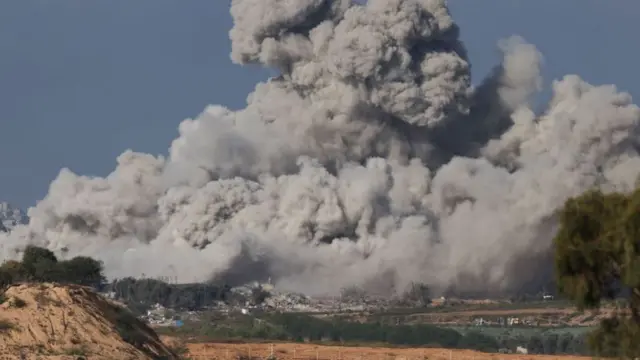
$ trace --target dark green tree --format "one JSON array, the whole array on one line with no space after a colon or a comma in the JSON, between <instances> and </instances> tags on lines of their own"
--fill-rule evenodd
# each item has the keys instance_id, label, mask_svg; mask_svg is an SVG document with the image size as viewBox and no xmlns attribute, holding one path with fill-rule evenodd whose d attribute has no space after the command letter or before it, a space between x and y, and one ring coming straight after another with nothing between
<instances>
[{"instance_id":1,"label":"dark green tree","mask_svg":"<svg viewBox=\"0 0 640 360\"><path fill-rule=\"evenodd\" d=\"M54 253L47 249L31 245L28 245L23 252L22 265L28 280L37 281L55 281L60 277L58 265L58 261Z\"/></svg>"},{"instance_id":2,"label":"dark green tree","mask_svg":"<svg viewBox=\"0 0 640 360\"><path fill-rule=\"evenodd\" d=\"M23 253L22 262L24 266L28 268L32 264L37 263L41 261L46 261L55 263L58 261L56 256L52 251L45 248L40 247L32 245L27 245Z\"/></svg>"},{"instance_id":3,"label":"dark green tree","mask_svg":"<svg viewBox=\"0 0 640 360\"><path fill-rule=\"evenodd\" d=\"M473 349L482 351L487 352L494 352L499 350L500 346L497 340L493 338L488 337L479 332L471 331L459 340L457 347L465 349Z\"/></svg>"},{"instance_id":4,"label":"dark green tree","mask_svg":"<svg viewBox=\"0 0 640 360\"><path fill-rule=\"evenodd\" d=\"M10 273L4 270L0 269L0 291L3 291L8 287L14 282L13 278Z\"/></svg>"},{"instance_id":5,"label":"dark green tree","mask_svg":"<svg viewBox=\"0 0 640 360\"><path fill-rule=\"evenodd\" d=\"M12 283L18 282L26 280L27 276L24 267L21 262L13 260L9 260L4 262L0 267L0 272L1 272L9 277L5 276L5 279L10 278Z\"/></svg>"},{"instance_id":6,"label":"dark green tree","mask_svg":"<svg viewBox=\"0 0 640 360\"><path fill-rule=\"evenodd\" d=\"M63 281L86 286L90 286L95 288L99 288L103 286L106 280L103 274L103 263L90 257L78 256L69 260L60 262L59 264L61 277Z\"/></svg>"},{"instance_id":7,"label":"dark green tree","mask_svg":"<svg viewBox=\"0 0 640 360\"><path fill-rule=\"evenodd\" d=\"M542 340L543 346L543 353L546 354L556 354L558 351L558 343L559 339L558 335L554 334L549 334L551 335L544 336Z\"/></svg>"},{"instance_id":8,"label":"dark green tree","mask_svg":"<svg viewBox=\"0 0 640 360\"><path fill-rule=\"evenodd\" d=\"M67 261L59 261L53 252L45 248L30 245L25 248L21 262L15 261L7 261L0 266L0 272L3 282L11 281L11 283L21 281L50 282L59 282L76 284L95 287L99 289L104 285L106 280L103 274L103 264L99 261L89 257L79 256Z\"/></svg>"},{"instance_id":9,"label":"dark green tree","mask_svg":"<svg viewBox=\"0 0 640 360\"><path fill-rule=\"evenodd\" d=\"M560 227L554 241L556 279L559 291L575 302L579 309L594 309L599 308L603 300L613 299L623 296L625 300L625 309L616 314L610 319L603 321L599 329L593 333L589 340L590 347L595 356L610 356L626 358L640 357L640 343L637 339L640 331L640 189L630 194L611 193L605 194L600 191L590 191L578 197L569 199L559 213Z\"/></svg>"},{"instance_id":10,"label":"dark green tree","mask_svg":"<svg viewBox=\"0 0 640 360\"><path fill-rule=\"evenodd\" d=\"M535 354L544 354L544 345L543 340L540 336L536 335L532 335L534 336L530 337L526 347L530 353Z\"/></svg>"},{"instance_id":11,"label":"dark green tree","mask_svg":"<svg viewBox=\"0 0 640 360\"><path fill-rule=\"evenodd\" d=\"M572 334L568 333L565 333L560 336L558 340L558 344L556 352L559 354L571 354L573 353L573 349L571 347L572 341L573 343L573 338Z\"/></svg>"}]
</instances>

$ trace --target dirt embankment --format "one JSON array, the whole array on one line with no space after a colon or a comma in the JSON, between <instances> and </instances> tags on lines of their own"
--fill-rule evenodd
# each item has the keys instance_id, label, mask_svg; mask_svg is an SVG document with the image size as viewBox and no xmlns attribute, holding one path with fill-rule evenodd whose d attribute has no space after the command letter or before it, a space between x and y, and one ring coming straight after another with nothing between
<instances>
[{"instance_id":1,"label":"dirt embankment","mask_svg":"<svg viewBox=\"0 0 640 360\"><path fill-rule=\"evenodd\" d=\"M452 350L437 348L402 348L326 346L306 344L280 343L272 344L255 344L192 343L188 345L190 356L195 359L237 359L242 358L267 359L272 353L277 360L360 360L368 359L377 360L403 359L408 360L492 360L496 359L507 360L586 360L590 357L545 355L501 354L493 354L467 350Z\"/></svg>"},{"instance_id":2,"label":"dirt embankment","mask_svg":"<svg viewBox=\"0 0 640 360\"><path fill-rule=\"evenodd\" d=\"M124 360L165 359L169 360L178 358L174 352L162 342L154 331L116 303L111 302L85 287L50 284L22 284L9 287L2 296L2 303L0 307L0 359L119 359Z\"/></svg>"}]
</instances>

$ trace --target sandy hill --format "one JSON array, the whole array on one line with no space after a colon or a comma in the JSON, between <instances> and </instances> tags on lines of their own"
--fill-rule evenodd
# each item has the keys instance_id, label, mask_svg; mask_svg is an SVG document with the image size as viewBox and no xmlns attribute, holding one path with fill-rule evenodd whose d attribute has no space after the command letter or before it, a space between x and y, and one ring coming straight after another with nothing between
<instances>
[{"instance_id":1,"label":"sandy hill","mask_svg":"<svg viewBox=\"0 0 640 360\"><path fill-rule=\"evenodd\" d=\"M50 284L22 284L9 287L2 297L0 308L0 359L76 359L80 358L95 359L116 359L120 360L137 359L177 359L176 355L162 342L154 331L119 305L107 300L86 287Z\"/></svg>"}]
</instances>

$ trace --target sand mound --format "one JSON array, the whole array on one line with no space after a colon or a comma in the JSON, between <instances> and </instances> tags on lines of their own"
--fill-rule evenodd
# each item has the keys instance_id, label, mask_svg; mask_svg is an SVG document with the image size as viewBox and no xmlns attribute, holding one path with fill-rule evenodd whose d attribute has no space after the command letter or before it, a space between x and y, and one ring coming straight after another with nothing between
<instances>
[{"instance_id":1,"label":"sand mound","mask_svg":"<svg viewBox=\"0 0 640 360\"><path fill-rule=\"evenodd\" d=\"M57 359L75 359L82 357L93 359L177 359L176 355L162 342L154 331L119 305L109 301L87 288L80 286L48 284L22 284L9 287L4 294L0 308L0 354L2 358L31 359L40 358Z\"/></svg>"}]
</instances>

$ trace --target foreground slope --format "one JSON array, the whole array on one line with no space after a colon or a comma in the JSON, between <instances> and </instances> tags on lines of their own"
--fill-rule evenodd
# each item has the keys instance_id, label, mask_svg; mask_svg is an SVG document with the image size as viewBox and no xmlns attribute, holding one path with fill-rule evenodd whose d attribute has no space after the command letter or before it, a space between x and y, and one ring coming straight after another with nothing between
<instances>
[{"instance_id":1,"label":"foreground slope","mask_svg":"<svg viewBox=\"0 0 640 360\"><path fill-rule=\"evenodd\" d=\"M0 357L5 358L10 355L16 358L72 358L83 356L93 359L173 359L177 358L169 348L162 343L154 331L119 305L111 302L85 287L72 285L40 284L22 284L9 287L4 294L0 308Z\"/></svg>"}]
</instances>

